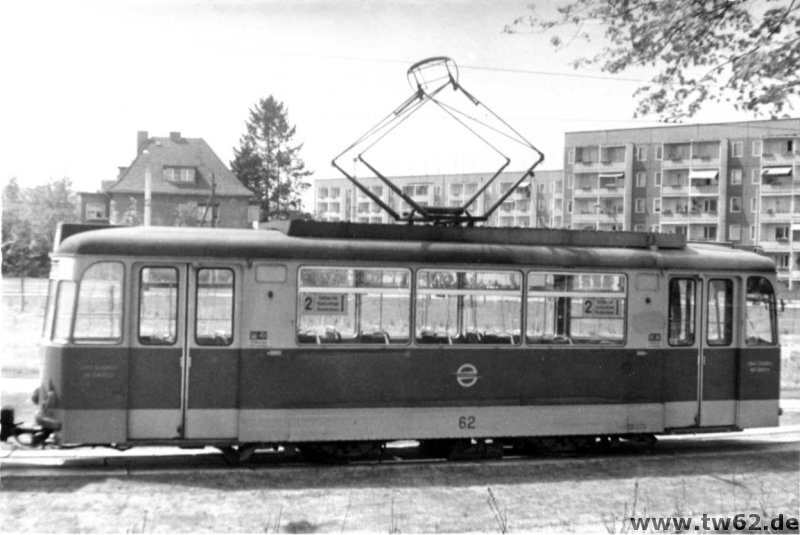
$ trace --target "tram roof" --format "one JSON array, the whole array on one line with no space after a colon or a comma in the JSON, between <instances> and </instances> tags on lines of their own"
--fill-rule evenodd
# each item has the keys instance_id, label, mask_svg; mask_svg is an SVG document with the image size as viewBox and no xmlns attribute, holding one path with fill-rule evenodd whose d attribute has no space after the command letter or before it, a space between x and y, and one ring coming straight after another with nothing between
<instances>
[{"instance_id":1,"label":"tram roof","mask_svg":"<svg viewBox=\"0 0 800 535\"><path fill-rule=\"evenodd\" d=\"M162 227L126 227L104 228L83 232L78 227L62 233L67 236L55 248L55 255L90 255L103 257L248 259L253 260L304 260L318 262L372 262L378 264L424 263L490 265L534 265L564 268L666 268L702 271L715 270L775 271L774 261L766 257L720 244L685 244L682 237L676 239L670 235L626 232L603 232L532 229L481 228L475 229L305 222L298 226L294 223L263 230Z\"/></svg>"}]
</instances>

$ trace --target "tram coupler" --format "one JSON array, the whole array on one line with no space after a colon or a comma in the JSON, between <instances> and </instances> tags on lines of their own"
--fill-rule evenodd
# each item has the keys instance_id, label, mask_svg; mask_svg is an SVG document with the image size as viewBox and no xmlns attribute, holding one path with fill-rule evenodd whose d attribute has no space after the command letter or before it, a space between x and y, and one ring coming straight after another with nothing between
<instances>
[{"instance_id":1,"label":"tram coupler","mask_svg":"<svg viewBox=\"0 0 800 535\"><path fill-rule=\"evenodd\" d=\"M28 446L35 446L43 445L51 433L51 430L40 427L25 427L17 424L15 420L14 408L9 407L5 407L0 410L0 442L7 442L9 438L30 435L30 441L25 441Z\"/></svg>"}]
</instances>

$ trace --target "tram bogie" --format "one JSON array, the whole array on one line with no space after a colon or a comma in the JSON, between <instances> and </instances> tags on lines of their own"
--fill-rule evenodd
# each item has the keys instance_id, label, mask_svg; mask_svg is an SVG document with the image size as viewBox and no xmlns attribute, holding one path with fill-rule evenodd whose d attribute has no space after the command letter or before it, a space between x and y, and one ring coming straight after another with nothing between
<instances>
[{"instance_id":1,"label":"tram bogie","mask_svg":"<svg viewBox=\"0 0 800 535\"><path fill-rule=\"evenodd\" d=\"M478 451L493 456L505 445L526 443L555 448L597 443L608 437L650 437L661 433L731 430L778 425L780 354L775 313L775 266L767 258L720 245L688 245L632 234L622 239L562 231L562 246L557 235L521 229L447 229L440 231L391 226L381 229L304 223L301 230L244 230L153 228L115 228L76 233L55 247L43 338L43 368L38 399L38 424L65 444L213 446L246 452L259 445L298 447L317 454L357 455L396 440L417 440L425 447L456 457ZM435 231L444 239L427 239Z\"/></svg>"}]
</instances>

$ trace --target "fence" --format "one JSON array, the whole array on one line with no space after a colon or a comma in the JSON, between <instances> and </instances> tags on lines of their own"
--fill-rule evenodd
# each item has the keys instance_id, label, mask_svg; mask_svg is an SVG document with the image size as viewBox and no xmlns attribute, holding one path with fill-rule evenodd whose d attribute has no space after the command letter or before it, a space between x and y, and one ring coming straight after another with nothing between
<instances>
[{"instance_id":1,"label":"fence","mask_svg":"<svg viewBox=\"0 0 800 535\"><path fill-rule=\"evenodd\" d=\"M43 316L47 295L47 279L23 278L8 278L4 277L2 280L2 300L7 312L39 314Z\"/></svg>"}]
</instances>

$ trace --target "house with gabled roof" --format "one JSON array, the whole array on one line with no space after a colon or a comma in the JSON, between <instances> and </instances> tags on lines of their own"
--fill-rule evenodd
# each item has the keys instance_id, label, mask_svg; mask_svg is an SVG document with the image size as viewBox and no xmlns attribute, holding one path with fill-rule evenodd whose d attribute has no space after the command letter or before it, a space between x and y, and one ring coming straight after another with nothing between
<instances>
[{"instance_id":1,"label":"house with gabled roof","mask_svg":"<svg viewBox=\"0 0 800 535\"><path fill-rule=\"evenodd\" d=\"M235 176L202 138L185 138L178 132L171 132L169 137L149 137L147 131L138 131L136 156L128 167L122 167L116 180L102 182L101 191L94 193L81 193L81 211L84 222L107 222L113 224L131 225L144 224L146 217L146 193L149 181L150 203L150 224L169 226L213 226L235 228L251 227L258 217L258 209L251 191L242 185Z\"/></svg>"}]
</instances>

